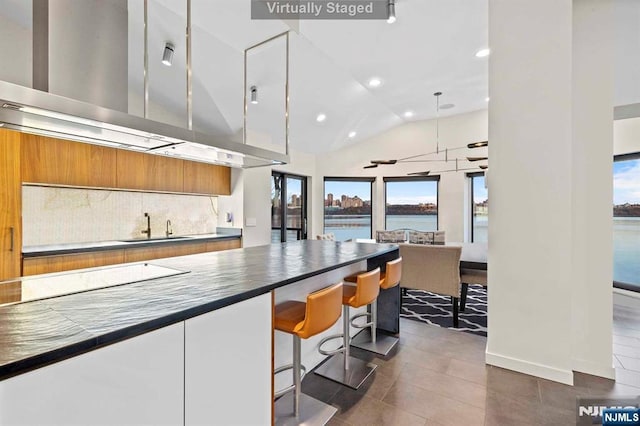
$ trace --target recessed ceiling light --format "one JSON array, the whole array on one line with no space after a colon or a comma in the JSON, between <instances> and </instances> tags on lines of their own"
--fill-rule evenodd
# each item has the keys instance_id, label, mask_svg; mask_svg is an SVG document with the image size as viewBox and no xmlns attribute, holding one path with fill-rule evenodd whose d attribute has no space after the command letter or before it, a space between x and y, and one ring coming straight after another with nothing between
<instances>
[{"instance_id":1,"label":"recessed ceiling light","mask_svg":"<svg viewBox=\"0 0 640 426\"><path fill-rule=\"evenodd\" d=\"M491 101L490 100L490 97L486 97L485 100L487 102Z\"/></svg>"},{"instance_id":2,"label":"recessed ceiling light","mask_svg":"<svg viewBox=\"0 0 640 426\"><path fill-rule=\"evenodd\" d=\"M488 48L484 48L486 49L482 49L476 52L475 56L479 58L489 56L490 52L490 49Z\"/></svg>"},{"instance_id":3,"label":"recessed ceiling light","mask_svg":"<svg viewBox=\"0 0 640 426\"><path fill-rule=\"evenodd\" d=\"M326 119L327 118L325 114L323 113L321 113L317 115L316 120L318 122L324 122Z\"/></svg>"},{"instance_id":4,"label":"recessed ceiling light","mask_svg":"<svg viewBox=\"0 0 640 426\"><path fill-rule=\"evenodd\" d=\"M439 109L451 109L455 107L455 104L451 103L450 103L439 106Z\"/></svg>"},{"instance_id":5,"label":"recessed ceiling light","mask_svg":"<svg viewBox=\"0 0 640 426\"><path fill-rule=\"evenodd\" d=\"M350 133L349 131L348 138L352 139L358 134L354 131L351 131Z\"/></svg>"},{"instance_id":6,"label":"recessed ceiling light","mask_svg":"<svg viewBox=\"0 0 640 426\"><path fill-rule=\"evenodd\" d=\"M414 112L412 111L407 111L404 113L404 117L406 118L410 118L414 116Z\"/></svg>"},{"instance_id":7,"label":"recessed ceiling light","mask_svg":"<svg viewBox=\"0 0 640 426\"><path fill-rule=\"evenodd\" d=\"M369 79L368 85L373 88L378 87L382 84L382 81L378 78L374 78L376 77Z\"/></svg>"}]
</instances>

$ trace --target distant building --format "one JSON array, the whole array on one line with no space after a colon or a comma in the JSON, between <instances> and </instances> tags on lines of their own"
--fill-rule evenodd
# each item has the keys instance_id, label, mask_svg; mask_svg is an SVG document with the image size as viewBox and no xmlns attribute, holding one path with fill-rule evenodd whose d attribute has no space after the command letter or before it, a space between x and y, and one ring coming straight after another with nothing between
<instances>
[{"instance_id":1,"label":"distant building","mask_svg":"<svg viewBox=\"0 0 640 426\"><path fill-rule=\"evenodd\" d=\"M327 193L327 198L325 201L325 206L328 207L332 207L333 205L334 200L333 195L334 194L330 193L328 195Z\"/></svg>"}]
</instances>

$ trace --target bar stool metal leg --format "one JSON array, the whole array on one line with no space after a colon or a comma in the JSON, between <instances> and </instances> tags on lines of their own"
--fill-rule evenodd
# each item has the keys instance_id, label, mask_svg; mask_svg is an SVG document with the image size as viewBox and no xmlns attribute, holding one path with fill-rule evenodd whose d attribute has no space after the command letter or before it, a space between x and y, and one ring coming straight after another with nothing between
<instances>
[{"instance_id":1,"label":"bar stool metal leg","mask_svg":"<svg viewBox=\"0 0 640 426\"><path fill-rule=\"evenodd\" d=\"M377 332L377 328L376 327L378 314L377 309L377 299L370 304L370 310L371 322L351 340L351 346L384 356L388 355L398 342L398 338L394 336Z\"/></svg>"},{"instance_id":2,"label":"bar stool metal leg","mask_svg":"<svg viewBox=\"0 0 640 426\"><path fill-rule=\"evenodd\" d=\"M337 338L342 338L344 346L332 351L323 350L319 347L320 354L333 355L314 370L316 374L354 389L358 389L377 367L377 365L369 363L354 357L350 356L350 326L349 305L343 305L343 333L338 335L329 336L321 341L320 347L327 341Z\"/></svg>"},{"instance_id":3,"label":"bar stool metal leg","mask_svg":"<svg viewBox=\"0 0 640 426\"><path fill-rule=\"evenodd\" d=\"M297 335L293 335L293 380L295 388L294 389L294 414L296 418L299 417L300 411L301 382L301 339Z\"/></svg>"}]
</instances>

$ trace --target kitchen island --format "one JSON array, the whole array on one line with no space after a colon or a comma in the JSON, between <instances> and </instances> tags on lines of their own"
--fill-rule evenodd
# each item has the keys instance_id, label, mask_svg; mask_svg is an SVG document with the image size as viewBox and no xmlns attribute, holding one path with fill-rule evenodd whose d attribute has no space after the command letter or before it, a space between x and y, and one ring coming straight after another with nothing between
<instances>
[{"instance_id":1,"label":"kitchen island","mask_svg":"<svg viewBox=\"0 0 640 426\"><path fill-rule=\"evenodd\" d=\"M398 255L397 245L340 243L326 241L300 241L281 244L155 260L152 265L184 272L176 275L0 307L0 397L0 424L231 424L267 424L271 422L273 353L272 308L275 299L292 296L302 298L307 291L331 284L349 272L369 267Z\"/></svg>"}]
</instances>

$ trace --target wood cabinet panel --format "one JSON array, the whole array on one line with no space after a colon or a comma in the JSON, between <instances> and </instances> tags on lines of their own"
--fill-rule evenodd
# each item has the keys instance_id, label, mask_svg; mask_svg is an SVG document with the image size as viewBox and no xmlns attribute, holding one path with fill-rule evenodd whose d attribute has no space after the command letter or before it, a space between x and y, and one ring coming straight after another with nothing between
<instances>
[{"instance_id":1,"label":"wood cabinet panel","mask_svg":"<svg viewBox=\"0 0 640 426\"><path fill-rule=\"evenodd\" d=\"M231 169L228 167L190 161L184 161L184 192L191 193L218 195L231 195L230 179Z\"/></svg>"},{"instance_id":2,"label":"wood cabinet panel","mask_svg":"<svg viewBox=\"0 0 640 426\"><path fill-rule=\"evenodd\" d=\"M156 259L202 253L207 252L207 243L192 243L188 244L184 244L155 247L135 248L125 249L125 262L132 262Z\"/></svg>"},{"instance_id":3,"label":"wood cabinet panel","mask_svg":"<svg viewBox=\"0 0 640 426\"><path fill-rule=\"evenodd\" d=\"M241 248L241 239L232 239L234 240L229 240L215 241L206 243L207 245L207 252L211 252L224 250L228 250L232 249Z\"/></svg>"},{"instance_id":4,"label":"wood cabinet panel","mask_svg":"<svg viewBox=\"0 0 640 426\"><path fill-rule=\"evenodd\" d=\"M83 143L57 139L22 133L21 137L22 143L22 160L21 169L23 182L95 187L104 187L113 188L116 184L116 149Z\"/></svg>"},{"instance_id":5,"label":"wood cabinet panel","mask_svg":"<svg viewBox=\"0 0 640 426\"><path fill-rule=\"evenodd\" d=\"M85 268L111 265L115 264L124 263L124 250L110 250L108 251L101 251L73 254L27 258L23 259L23 276L64 271Z\"/></svg>"},{"instance_id":6,"label":"wood cabinet panel","mask_svg":"<svg viewBox=\"0 0 640 426\"><path fill-rule=\"evenodd\" d=\"M22 243L21 208L20 147L20 133L0 128L0 280L8 279L20 276L20 263Z\"/></svg>"},{"instance_id":7,"label":"wood cabinet panel","mask_svg":"<svg viewBox=\"0 0 640 426\"><path fill-rule=\"evenodd\" d=\"M10 282L0 285L0 305L8 303L20 302L22 299L22 284L19 280L14 282Z\"/></svg>"},{"instance_id":8,"label":"wood cabinet panel","mask_svg":"<svg viewBox=\"0 0 640 426\"><path fill-rule=\"evenodd\" d=\"M232 240L171 244L158 246L131 248L49 256L23 258L22 264L23 276L66 271L77 269L103 266L131 262L136 262L156 259L225 250L242 247L239 239ZM18 259L18 268L21 264Z\"/></svg>"},{"instance_id":9,"label":"wood cabinet panel","mask_svg":"<svg viewBox=\"0 0 640 426\"><path fill-rule=\"evenodd\" d=\"M116 187L124 189L134 189L176 192L184 192L184 160L161 156L122 150L117 150L116 181Z\"/></svg>"}]
</instances>

